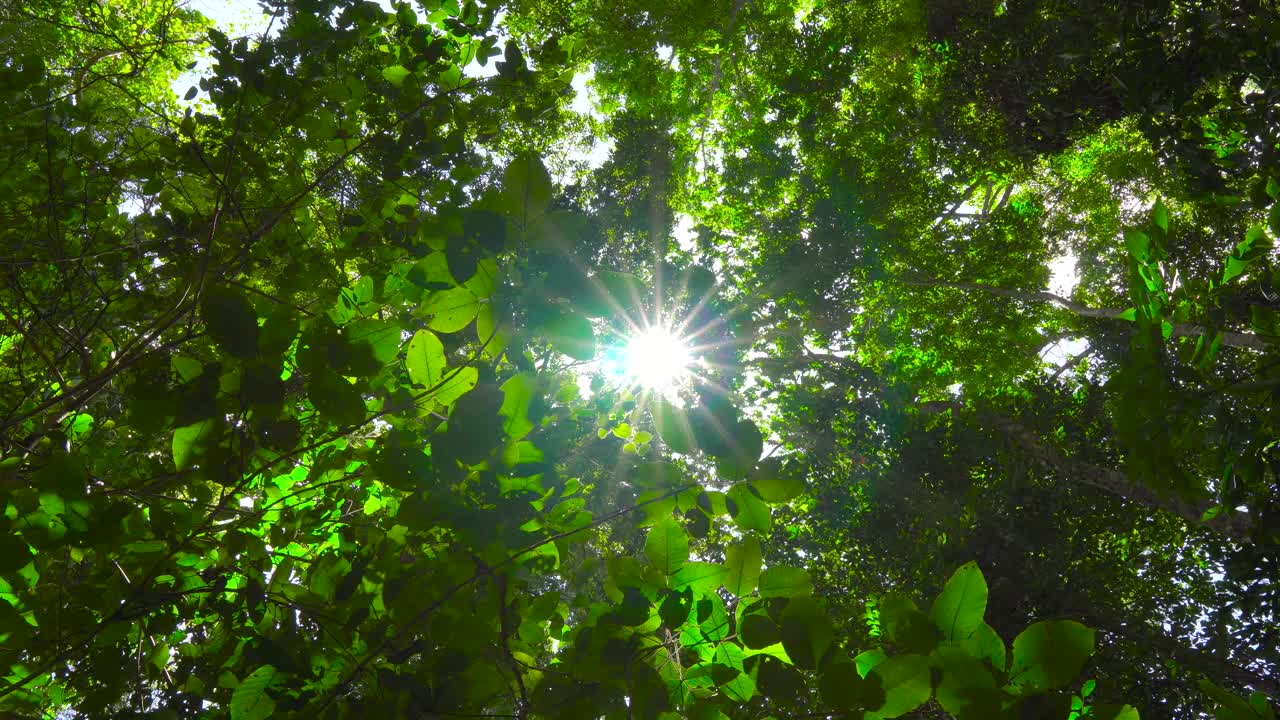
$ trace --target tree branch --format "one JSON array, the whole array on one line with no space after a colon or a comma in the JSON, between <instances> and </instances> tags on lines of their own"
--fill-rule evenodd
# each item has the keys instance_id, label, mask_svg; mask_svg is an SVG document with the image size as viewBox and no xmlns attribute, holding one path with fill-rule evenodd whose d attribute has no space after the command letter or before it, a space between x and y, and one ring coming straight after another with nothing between
<instances>
[{"instance_id":1,"label":"tree branch","mask_svg":"<svg viewBox=\"0 0 1280 720\"><path fill-rule=\"evenodd\" d=\"M1032 291L1002 288L979 283L936 280L902 280L905 285L925 287L943 287L955 289L977 291L1026 302L1049 302L1060 306L1082 317L1097 319L1119 320L1125 311L1120 309L1091 307L1047 291ZM1272 347L1272 342L1260 335L1231 331L1220 331L1221 345L1265 351ZM1210 328L1196 323L1174 323L1172 337L1194 337L1211 335Z\"/></svg>"}]
</instances>

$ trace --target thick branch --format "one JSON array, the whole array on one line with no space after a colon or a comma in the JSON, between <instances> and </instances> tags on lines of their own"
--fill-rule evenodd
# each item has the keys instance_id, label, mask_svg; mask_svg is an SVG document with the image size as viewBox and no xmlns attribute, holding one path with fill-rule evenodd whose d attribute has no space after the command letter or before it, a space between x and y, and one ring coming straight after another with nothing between
<instances>
[{"instance_id":1,"label":"thick branch","mask_svg":"<svg viewBox=\"0 0 1280 720\"><path fill-rule=\"evenodd\" d=\"M1064 478L1089 485L1130 501L1179 516L1193 526L1202 524L1240 542L1249 542L1249 532L1252 526L1252 516L1242 513L1222 513L1205 523L1200 519L1217 504L1209 500L1194 502L1185 500L1173 493L1165 494L1132 480L1124 472L1090 464L1060 453L1044 444L1038 436L1023 426L1002 415L987 413L981 417L997 427L1036 460Z\"/></svg>"},{"instance_id":2,"label":"thick branch","mask_svg":"<svg viewBox=\"0 0 1280 720\"><path fill-rule=\"evenodd\" d=\"M1190 647L1179 640L1168 636L1145 624L1141 626L1112 617L1096 614L1088 614L1080 618L1090 625L1126 638L1145 647L1154 647L1165 651L1180 664L1203 673L1221 685L1246 687L1264 693L1274 702L1280 701L1280 684L1258 672L1200 648Z\"/></svg>"},{"instance_id":3,"label":"thick branch","mask_svg":"<svg viewBox=\"0 0 1280 720\"><path fill-rule=\"evenodd\" d=\"M1246 513L1232 512L1219 514L1208 521L1202 521L1205 513L1217 504L1209 500L1189 501L1171 493L1166 495L1131 479L1123 472L1081 461L1048 446L1033 432L1005 415L992 412L979 413L979 420L990 429L999 431L1038 463L1054 472L1062 479L1091 486L1143 506L1177 515L1192 526L1204 525L1236 542L1249 543L1254 518ZM959 413L965 406L957 401L942 401L923 404L921 412L936 413L948 410Z\"/></svg>"},{"instance_id":4,"label":"thick branch","mask_svg":"<svg viewBox=\"0 0 1280 720\"><path fill-rule=\"evenodd\" d=\"M1026 302L1048 302L1056 304L1082 317L1098 319L1120 319L1125 310L1109 308L1094 308L1047 291L1032 291L1001 288L979 283L932 280L903 280L904 284L925 287L942 287L983 292ZM1273 344L1267 339L1256 334L1228 331L1220 331L1221 345L1265 351L1271 348ZM1196 337L1211 334L1206 326L1194 323L1177 323L1173 325L1172 337Z\"/></svg>"}]
</instances>

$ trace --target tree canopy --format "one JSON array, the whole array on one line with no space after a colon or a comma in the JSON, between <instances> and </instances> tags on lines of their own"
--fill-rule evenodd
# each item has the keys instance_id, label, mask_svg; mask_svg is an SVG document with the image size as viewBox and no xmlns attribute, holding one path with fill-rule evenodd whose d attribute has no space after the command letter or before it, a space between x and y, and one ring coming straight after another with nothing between
<instances>
[{"instance_id":1,"label":"tree canopy","mask_svg":"<svg viewBox=\"0 0 1280 720\"><path fill-rule=\"evenodd\" d=\"M264 30L240 33L171 0L53 0L1 4L0 247L0 717L639 718L1274 719L1280 692L1280 284L1273 274L1280 223L1280 10L1266 0L656 0L414 0L260 0Z\"/></svg>"}]
</instances>

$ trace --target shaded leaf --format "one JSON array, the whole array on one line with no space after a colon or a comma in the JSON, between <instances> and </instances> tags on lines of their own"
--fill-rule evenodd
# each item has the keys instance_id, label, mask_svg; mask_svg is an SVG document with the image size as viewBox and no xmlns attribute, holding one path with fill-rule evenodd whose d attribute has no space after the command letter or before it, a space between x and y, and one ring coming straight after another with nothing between
<instances>
[{"instance_id":1,"label":"shaded leaf","mask_svg":"<svg viewBox=\"0 0 1280 720\"><path fill-rule=\"evenodd\" d=\"M257 354L259 332L258 319L251 303L239 292L228 287L212 286L204 290L201 300L201 314L209 335L220 348L232 356L244 359L252 358Z\"/></svg>"},{"instance_id":2,"label":"shaded leaf","mask_svg":"<svg viewBox=\"0 0 1280 720\"><path fill-rule=\"evenodd\" d=\"M270 665L262 665L247 676L237 685L232 695L230 712L232 720L264 720L274 714L276 706L274 701L266 691L276 677L276 669Z\"/></svg>"},{"instance_id":3,"label":"shaded leaf","mask_svg":"<svg viewBox=\"0 0 1280 720\"><path fill-rule=\"evenodd\" d=\"M1063 687L1075 681L1094 650L1094 631L1077 622L1069 620L1035 622L1014 639L1010 682L1024 693Z\"/></svg>"},{"instance_id":4,"label":"shaded leaf","mask_svg":"<svg viewBox=\"0 0 1280 720\"><path fill-rule=\"evenodd\" d=\"M812 582L807 571L801 569L783 565L775 565L764 570L759 579L759 594L761 598L776 597L791 598L812 596L813 590Z\"/></svg>"},{"instance_id":5,"label":"shaded leaf","mask_svg":"<svg viewBox=\"0 0 1280 720\"><path fill-rule=\"evenodd\" d=\"M666 577L677 572L689 559L689 544L688 537L684 530L675 520L668 518L658 522L650 529L644 547L645 555L653 566Z\"/></svg>"},{"instance_id":6,"label":"shaded leaf","mask_svg":"<svg viewBox=\"0 0 1280 720\"><path fill-rule=\"evenodd\" d=\"M759 542L754 537L747 537L738 543L725 549L724 576L724 586L731 594L741 597L749 596L757 585L761 573L762 556Z\"/></svg>"}]
</instances>

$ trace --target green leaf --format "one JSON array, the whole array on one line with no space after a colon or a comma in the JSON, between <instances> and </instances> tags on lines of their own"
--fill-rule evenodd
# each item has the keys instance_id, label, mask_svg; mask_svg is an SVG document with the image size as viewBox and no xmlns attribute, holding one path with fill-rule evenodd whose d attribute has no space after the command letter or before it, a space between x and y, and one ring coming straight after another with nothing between
<instances>
[{"instance_id":1,"label":"green leaf","mask_svg":"<svg viewBox=\"0 0 1280 720\"><path fill-rule=\"evenodd\" d=\"M406 349L405 365L412 383L426 389L434 388L444 377L447 363L444 346L437 336L427 330L419 330L410 340Z\"/></svg>"},{"instance_id":2,"label":"green leaf","mask_svg":"<svg viewBox=\"0 0 1280 720\"><path fill-rule=\"evenodd\" d=\"M1162 233L1168 233L1168 211L1163 202L1158 200L1155 204L1152 211L1152 221L1154 225L1160 229Z\"/></svg>"},{"instance_id":3,"label":"green leaf","mask_svg":"<svg viewBox=\"0 0 1280 720\"><path fill-rule=\"evenodd\" d=\"M767 536L771 528L771 516L769 507L746 485L740 484L732 487L727 493L730 515L738 526L744 530L755 531Z\"/></svg>"},{"instance_id":4,"label":"green leaf","mask_svg":"<svg viewBox=\"0 0 1280 720\"><path fill-rule=\"evenodd\" d=\"M450 405L477 386L479 378L479 371L474 367L463 367L447 373L440 387L432 396L434 400L442 405Z\"/></svg>"},{"instance_id":5,"label":"green leaf","mask_svg":"<svg viewBox=\"0 0 1280 720\"><path fill-rule=\"evenodd\" d=\"M921 655L907 654L890 658L876 665L871 671L869 677L877 677L885 694L885 704L874 711L866 713L865 717L869 720L876 720L880 718L896 718L914 710L929 700L932 694L932 670L929 658Z\"/></svg>"},{"instance_id":6,"label":"green leaf","mask_svg":"<svg viewBox=\"0 0 1280 720\"><path fill-rule=\"evenodd\" d=\"M715 591L725 580L727 572L725 567L718 564L699 561L685 562L675 573L671 579L671 586L678 590L691 589L700 595L704 595Z\"/></svg>"},{"instance_id":7,"label":"green leaf","mask_svg":"<svg viewBox=\"0 0 1280 720\"><path fill-rule=\"evenodd\" d=\"M462 330L475 318L480 308L480 304L473 294L465 288L459 287L432 293L418 312L430 316L428 327L438 332L451 333Z\"/></svg>"},{"instance_id":8,"label":"green leaf","mask_svg":"<svg viewBox=\"0 0 1280 720\"><path fill-rule=\"evenodd\" d=\"M971 636L960 641L960 645L964 651L972 657L987 661L993 668L1002 672L1006 669L1006 648L1004 642L995 630L984 622Z\"/></svg>"},{"instance_id":9,"label":"green leaf","mask_svg":"<svg viewBox=\"0 0 1280 720\"><path fill-rule=\"evenodd\" d=\"M779 643L781 639L780 631L776 623L766 615L758 613L751 613L742 618L739 628L739 633L744 646L751 649L761 649Z\"/></svg>"},{"instance_id":10,"label":"green leaf","mask_svg":"<svg viewBox=\"0 0 1280 720\"><path fill-rule=\"evenodd\" d=\"M197 457L202 454L207 444L217 438L218 434L219 423L217 418L209 418L193 424L174 429L172 444L172 455L177 470L186 470L192 465Z\"/></svg>"},{"instance_id":11,"label":"green leaf","mask_svg":"<svg viewBox=\"0 0 1280 720\"><path fill-rule=\"evenodd\" d=\"M363 398L358 389L339 375L331 371L323 371L313 376L310 383L309 398L316 410L339 426L360 425L365 420L366 410Z\"/></svg>"},{"instance_id":12,"label":"green leaf","mask_svg":"<svg viewBox=\"0 0 1280 720\"><path fill-rule=\"evenodd\" d=\"M884 702L885 696L876 676L866 679L860 674L855 664L842 661L825 666L819 679L819 689L823 702L834 709L847 711L880 707Z\"/></svg>"},{"instance_id":13,"label":"green leaf","mask_svg":"<svg viewBox=\"0 0 1280 720\"><path fill-rule=\"evenodd\" d=\"M1063 687L1075 681L1094 650L1094 631L1078 622L1067 620L1055 620L1034 623L1016 637L1013 643L1013 657L1009 681L1024 694L1050 689Z\"/></svg>"},{"instance_id":14,"label":"green leaf","mask_svg":"<svg viewBox=\"0 0 1280 720\"><path fill-rule=\"evenodd\" d=\"M656 401L652 407L652 413L655 430L669 449L677 453L688 454L693 453L697 446L690 428L688 418L683 409L664 401Z\"/></svg>"},{"instance_id":15,"label":"green leaf","mask_svg":"<svg viewBox=\"0 0 1280 720\"><path fill-rule=\"evenodd\" d=\"M1091 706L1088 716L1089 720L1140 720L1140 715L1137 709L1127 704L1121 705L1103 703ZM1254 720L1250 718L1247 720Z\"/></svg>"},{"instance_id":16,"label":"green leaf","mask_svg":"<svg viewBox=\"0 0 1280 720\"><path fill-rule=\"evenodd\" d=\"M674 575L689 559L689 541L686 532L675 520L668 518L657 522L649 531L644 547L645 555L653 566L665 576Z\"/></svg>"},{"instance_id":17,"label":"green leaf","mask_svg":"<svg viewBox=\"0 0 1280 720\"><path fill-rule=\"evenodd\" d=\"M928 653L938 644L939 632L930 618L920 611L915 602L901 595L889 594L882 598L879 605L880 619L884 637L909 652L920 653Z\"/></svg>"},{"instance_id":18,"label":"green leaf","mask_svg":"<svg viewBox=\"0 0 1280 720\"><path fill-rule=\"evenodd\" d=\"M724 587L732 594L739 597L746 597L753 592L760 578L762 559L760 544L754 537L747 537L736 544L725 549L725 566Z\"/></svg>"},{"instance_id":19,"label":"green leaf","mask_svg":"<svg viewBox=\"0 0 1280 720\"><path fill-rule=\"evenodd\" d=\"M1145 263L1149 261L1151 241L1149 236L1140 230L1133 228L1124 228L1124 236L1129 253L1140 263Z\"/></svg>"},{"instance_id":20,"label":"green leaf","mask_svg":"<svg viewBox=\"0 0 1280 720\"><path fill-rule=\"evenodd\" d=\"M347 325L345 331L348 338L354 344L367 346L375 361L383 366L390 363L396 358L401 342L401 325L397 322L388 320L370 319L362 319Z\"/></svg>"},{"instance_id":21,"label":"green leaf","mask_svg":"<svg viewBox=\"0 0 1280 720\"><path fill-rule=\"evenodd\" d=\"M21 569L27 565L34 556L25 540L20 536L7 529L0 532L0 575L5 575ZM0 599L0 611L9 605Z\"/></svg>"},{"instance_id":22,"label":"green leaf","mask_svg":"<svg viewBox=\"0 0 1280 720\"><path fill-rule=\"evenodd\" d=\"M783 565L776 565L768 568L761 573L759 580L759 595L763 598L775 597L792 598L812 596L813 591L812 582L806 570Z\"/></svg>"},{"instance_id":23,"label":"green leaf","mask_svg":"<svg viewBox=\"0 0 1280 720\"><path fill-rule=\"evenodd\" d=\"M783 613L780 628L783 646L787 654L797 667L808 670L817 668L834 640L834 630L830 620L820 605L812 598L796 598L789 601Z\"/></svg>"},{"instance_id":24,"label":"green leaf","mask_svg":"<svg viewBox=\"0 0 1280 720\"><path fill-rule=\"evenodd\" d=\"M938 703L950 714L957 717L991 716L989 705L993 703L999 708L996 679L981 661L955 649L940 649L934 659L941 674L941 680L936 689Z\"/></svg>"},{"instance_id":25,"label":"green leaf","mask_svg":"<svg viewBox=\"0 0 1280 720\"><path fill-rule=\"evenodd\" d=\"M448 267L447 255L443 252L432 252L417 262L406 274L406 278L416 286L431 290L443 290L458 285Z\"/></svg>"},{"instance_id":26,"label":"green leaf","mask_svg":"<svg viewBox=\"0 0 1280 720\"><path fill-rule=\"evenodd\" d=\"M1274 715L1263 699L1261 712L1243 698L1223 689L1207 679L1201 679L1198 684L1200 689L1215 705L1215 715L1218 720L1272 720Z\"/></svg>"},{"instance_id":27,"label":"green leaf","mask_svg":"<svg viewBox=\"0 0 1280 720\"><path fill-rule=\"evenodd\" d=\"M716 647L712 662L732 672L724 672L722 677L716 677L717 684L726 697L736 702L747 702L755 695L756 689L754 681L744 673L744 656L742 650L736 645L732 643L724 643Z\"/></svg>"},{"instance_id":28,"label":"green leaf","mask_svg":"<svg viewBox=\"0 0 1280 720\"><path fill-rule=\"evenodd\" d=\"M567 312L554 318L542 326L547 342L558 351L576 360L588 361L594 358L596 351L595 336L590 320L583 316L572 312Z\"/></svg>"},{"instance_id":29,"label":"green leaf","mask_svg":"<svg viewBox=\"0 0 1280 720\"><path fill-rule=\"evenodd\" d=\"M787 502L801 495L804 491L805 485L803 479L787 477L769 477L751 480L750 483L764 500L774 504Z\"/></svg>"},{"instance_id":30,"label":"green leaf","mask_svg":"<svg viewBox=\"0 0 1280 720\"><path fill-rule=\"evenodd\" d=\"M381 74L390 83L397 87L401 87L405 79L410 73L408 69L400 65L392 65L382 69Z\"/></svg>"},{"instance_id":31,"label":"green leaf","mask_svg":"<svg viewBox=\"0 0 1280 720\"><path fill-rule=\"evenodd\" d=\"M749 420L744 419L732 426L730 439L732 450L732 458L735 464L745 470L749 470L759 459L763 449L763 437L758 427L755 423Z\"/></svg>"},{"instance_id":32,"label":"green leaf","mask_svg":"<svg viewBox=\"0 0 1280 720\"><path fill-rule=\"evenodd\" d=\"M643 305L648 296L646 286L640 278L632 274L606 270L601 270L588 279L586 291L581 297L575 298L575 308L582 312L595 317L624 315Z\"/></svg>"},{"instance_id":33,"label":"green leaf","mask_svg":"<svg viewBox=\"0 0 1280 720\"><path fill-rule=\"evenodd\" d=\"M565 253L571 252L580 240L590 237L592 230L590 220L580 213L559 210L546 213L532 224L526 235L528 245L534 250L550 253L554 252Z\"/></svg>"},{"instance_id":34,"label":"green leaf","mask_svg":"<svg viewBox=\"0 0 1280 720\"><path fill-rule=\"evenodd\" d=\"M527 224L542 214L551 200L553 188L550 176L541 159L531 155L523 155L512 160L505 170L501 186L505 207L513 220L522 225Z\"/></svg>"},{"instance_id":35,"label":"green leaf","mask_svg":"<svg viewBox=\"0 0 1280 720\"><path fill-rule=\"evenodd\" d=\"M988 588L982 573L975 562L968 562L955 571L933 604L931 616L936 626L942 633L943 639L949 642L960 642L972 636L983 623L988 597Z\"/></svg>"},{"instance_id":36,"label":"green leaf","mask_svg":"<svg viewBox=\"0 0 1280 720\"><path fill-rule=\"evenodd\" d=\"M866 677L875 666L887 659L887 655L882 648L874 648L874 649L862 652L855 657L854 661L859 673L862 677Z\"/></svg>"},{"instance_id":37,"label":"green leaf","mask_svg":"<svg viewBox=\"0 0 1280 720\"><path fill-rule=\"evenodd\" d=\"M503 429L511 440L520 440L533 430L534 424L528 416L529 409L535 398L537 379L533 374L525 372L514 375L501 386L503 401L499 411L500 416L504 417Z\"/></svg>"},{"instance_id":38,"label":"green leaf","mask_svg":"<svg viewBox=\"0 0 1280 720\"><path fill-rule=\"evenodd\" d=\"M259 332L258 319L251 303L239 292L226 287L212 286L204 290L201 300L201 314L210 337L222 350L235 357L248 360L257 354Z\"/></svg>"},{"instance_id":39,"label":"green leaf","mask_svg":"<svg viewBox=\"0 0 1280 720\"><path fill-rule=\"evenodd\" d=\"M262 665L247 676L237 685L232 695L230 713L232 720L264 720L272 715L276 708L275 702L269 695L267 691L276 675L276 669L270 665Z\"/></svg>"},{"instance_id":40,"label":"green leaf","mask_svg":"<svg viewBox=\"0 0 1280 720\"><path fill-rule=\"evenodd\" d=\"M486 304L480 310L476 319L476 328L477 340L486 343L484 347L484 354L491 359L496 359L506 347L510 338L506 325L498 320L497 315L492 304Z\"/></svg>"}]
</instances>

